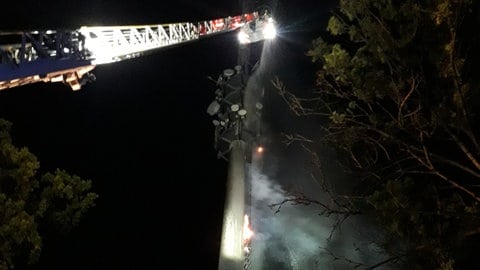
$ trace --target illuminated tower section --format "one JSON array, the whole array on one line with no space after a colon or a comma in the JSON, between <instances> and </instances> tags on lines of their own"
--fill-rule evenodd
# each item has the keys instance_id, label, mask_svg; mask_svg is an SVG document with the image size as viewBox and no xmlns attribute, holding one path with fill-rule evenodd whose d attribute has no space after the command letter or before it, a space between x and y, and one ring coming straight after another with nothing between
<instances>
[{"instance_id":1,"label":"illuminated tower section","mask_svg":"<svg viewBox=\"0 0 480 270\"><path fill-rule=\"evenodd\" d=\"M236 66L235 69L226 69L215 82L218 88L215 92L215 99L208 107L207 112L214 117L213 123L215 127L215 147L218 151L218 157L227 160L229 164L228 176L225 195L224 213L218 270L239 270L248 268L246 257L249 251L245 238L251 235L245 227L248 223L248 214L246 210L246 163L251 161L252 147L258 133L258 128L251 128L251 123L255 121L257 115L256 110L245 104L245 90L247 85L248 75L243 71L241 66Z\"/></svg>"},{"instance_id":2,"label":"illuminated tower section","mask_svg":"<svg viewBox=\"0 0 480 270\"><path fill-rule=\"evenodd\" d=\"M243 269L244 260L243 232L245 209L245 143L241 140L236 140L231 143L228 178L227 180L225 197L224 214L219 263L219 269L224 269L237 270Z\"/></svg>"}]
</instances>

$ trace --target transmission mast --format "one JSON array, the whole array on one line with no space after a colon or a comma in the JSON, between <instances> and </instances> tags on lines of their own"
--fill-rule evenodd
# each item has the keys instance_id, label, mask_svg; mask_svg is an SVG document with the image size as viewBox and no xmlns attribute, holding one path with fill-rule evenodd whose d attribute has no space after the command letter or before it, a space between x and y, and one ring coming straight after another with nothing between
<instances>
[{"instance_id":1,"label":"transmission mast","mask_svg":"<svg viewBox=\"0 0 480 270\"><path fill-rule=\"evenodd\" d=\"M260 118L262 107L263 89L251 89L256 92L253 99L246 99L248 81L256 66L250 71L249 66L250 47L246 45L255 42L273 38L276 34L272 18L268 17L263 24L253 25L246 29L242 28L239 33L239 41L244 44L240 48L238 65L231 69L227 69L215 80L217 88L215 92L215 98L207 108L207 113L214 117L213 122L215 127L214 140L214 146L217 151L218 158L227 160L229 164L226 187L223 222L218 270L234 270L249 269L249 256L250 248L249 244L250 230L248 226L250 216L246 207L250 194L246 180L246 164L252 162L252 155L257 147L260 135Z\"/></svg>"},{"instance_id":2,"label":"transmission mast","mask_svg":"<svg viewBox=\"0 0 480 270\"><path fill-rule=\"evenodd\" d=\"M227 182L219 266L219 270L240 270L249 267L245 264L249 246L245 240L245 226L248 222L245 209L246 194L245 189L245 167L252 157L252 149L258 141L261 103L248 104L244 98L250 72L254 72L249 67L249 44L275 38L276 32L273 19L269 13L252 12L236 16L198 22L132 26L85 26L72 30L15 31L4 32L0 31L0 90L8 89L39 82L62 82L70 86L72 90L78 90L89 81L94 81L95 77L92 72L97 65L109 64L140 56L151 51L196 40L217 34L238 30L238 39L241 44L237 67L227 69L215 80L217 87L214 100L207 109L208 114L216 118L212 121L215 126L215 147L218 151L218 157L229 161L229 170Z\"/></svg>"}]
</instances>

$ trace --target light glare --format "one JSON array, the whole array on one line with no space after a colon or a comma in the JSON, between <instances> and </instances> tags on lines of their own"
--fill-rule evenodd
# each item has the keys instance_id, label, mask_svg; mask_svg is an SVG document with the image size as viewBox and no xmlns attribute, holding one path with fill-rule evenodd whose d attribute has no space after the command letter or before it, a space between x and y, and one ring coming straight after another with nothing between
<instances>
[{"instance_id":1,"label":"light glare","mask_svg":"<svg viewBox=\"0 0 480 270\"><path fill-rule=\"evenodd\" d=\"M265 39L270 39L270 40L275 38L277 33L276 30L275 26L273 22L270 17L267 24L263 30L263 34Z\"/></svg>"},{"instance_id":2,"label":"light glare","mask_svg":"<svg viewBox=\"0 0 480 270\"><path fill-rule=\"evenodd\" d=\"M242 248L241 241L243 237L240 229L238 225L235 221L235 219L232 213L229 213L224 221L226 222L226 228L224 238L222 242L225 244L222 247L222 253L225 257L233 259L242 259Z\"/></svg>"},{"instance_id":3,"label":"light glare","mask_svg":"<svg viewBox=\"0 0 480 270\"><path fill-rule=\"evenodd\" d=\"M238 34L238 39L241 44L245 44L250 42L250 39L248 34L242 30L240 30Z\"/></svg>"}]
</instances>

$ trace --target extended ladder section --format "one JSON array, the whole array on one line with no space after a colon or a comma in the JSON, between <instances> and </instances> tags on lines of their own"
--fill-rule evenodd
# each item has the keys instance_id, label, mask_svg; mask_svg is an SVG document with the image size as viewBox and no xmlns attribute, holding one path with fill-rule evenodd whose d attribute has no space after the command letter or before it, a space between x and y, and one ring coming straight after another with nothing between
<instances>
[{"instance_id":1,"label":"extended ladder section","mask_svg":"<svg viewBox=\"0 0 480 270\"><path fill-rule=\"evenodd\" d=\"M63 82L67 84L74 90L78 90L87 82L95 79L94 75L90 73L97 65L115 62L139 56L148 51L187 42L215 34L232 31L254 22L260 18L257 12L253 12L232 17L203 21L195 23L178 23L154 25L130 26L84 26L76 30L61 30L6 32L0 32L0 90L37 82Z\"/></svg>"},{"instance_id":2,"label":"extended ladder section","mask_svg":"<svg viewBox=\"0 0 480 270\"><path fill-rule=\"evenodd\" d=\"M83 27L78 30L85 39L84 46L89 53L88 58L94 64L101 64L114 62L138 56L143 52L150 50L186 42L198 39L204 36L235 30L259 17L256 12L237 16L200 22L196 23L179 23L160 25L128 26L122 26L106 27L102 26L96 27Z\"/></svg>"}]
</instances>

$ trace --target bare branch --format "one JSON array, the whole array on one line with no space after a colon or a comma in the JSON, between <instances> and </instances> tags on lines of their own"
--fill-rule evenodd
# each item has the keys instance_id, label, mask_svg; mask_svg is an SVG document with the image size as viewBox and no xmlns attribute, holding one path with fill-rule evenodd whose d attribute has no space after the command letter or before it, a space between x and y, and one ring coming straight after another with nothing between
<instances>
[{"instance_id":1,"label":"bare branch","mask_svg":"<svg viewBox=\"0 0 480 270\"><path fill-rule=\"evenodd\" d=\"M287 203L290 203L294 205L309 205L314 204L320 206L321 210L319 214L327 217L333 215L349 215L347 216L363 214L362 212L356 209L351 209L344 205L338 205L336 202L335 205L328 205L317 200L311 199L302 194L298 194L300 195L290 197L285 199L278 203L271 204L268 206L272 209L276 208L275 213L278 213L283 205Z\"/></svg>"},{"instance_id":2,"label":"bare branch","mask_svg":"<svg viewBox=\"0 0 480 270\"><path fill-rule=\"evenodd\" d=\"M460 140L457 136L452 133L447 127L446 129L447 131L457 145L467 157L475 167L479 170L480 170L480 163Z\"/></svg>"},{"instance_id":3,"label":"bare branch","mask_svg":"<svg viewBox=\"0 0 480 270\"><path fill-rule=\"evenodd\" d=\"M366 265L360 262L355 261L343 256L339 256L334 253L330 250L326 248L324 248L325 252L330 256L331 256L333 261L337 261L339 260L344 262L347 263L352 266L352 269L357 269L361 267L367 267Z\"/></svg>"},{"instance_id":4,"label":"bare branch","mask_svg":"<svg viewBox=\"0 0 480 270\"><path fill-rule=\"evenodd\" d=\"M271 82L276 89L279 90L279 94L285 102L290 108L293 113L298 116L305 116L312 115L329 116L325 113L321 113L317 110L313 108L309 108L305 103L308 102L319 101L314 98L303 99L305 98L300 98L288 91L282 81L276 76Z\"/></svg>"},{"instance_id":5,"label":"bare branch","mask_svg":"<svg viewBox=\"0 0 480 270\"><path fill-rule=\"evenodd\" d=\"M331 199L331 206L317 200L311 199L302 194L298 194L287 198L278 203L270 204L269 207L273 210L275 214L279 213L281 209L285 204L290 203L293 205L306 205L306 206L314 204L315 205L320 206L320 211L318 214L319 216L328 217L334 216L334 223L331 228L328 240L332 239L334 232L338 230L345 220L354 215L359 215L363 213L359 210L354 208L352 203L348 204L342 204L336 199Z\"/></svg>"},{"instance_id":6,"label":"bare branch","mask_svg":"<svg viewBox=\"0 0 480 270\"><path fill-rule=\"evenodd\" d=\"M379 262L378 263L364 269L367 270L372 270L381 266L382 266L391 262L395 262L401 258L403 256L395 256L391 257Z\"/></svg>"},{"instance_id":7,"label":"bare branch","mask_svg":"<svg viewBox=\"0 0 480 270\"><path fill-rule=\"evenodd\" d=\"M333 261L342 261L350 265L351 269L355 269L372 270L380 267L385 265L389 263L398 261L404 255L393 256L379 262L373 265L369 266L365 264L348 258L348 257L336 255L335 253L330 250L326 248L324 248L325 252L330 256L331 256Z\"/></svg>"},{"instance_id":8,"label":"bare branch","mask_svg":"<svg viewBox=\"0 0 480 270\"><path fill-rule=\"evenodd\" d=\"M449 159L434 153L431 153L432 157L434 157L436 161L448 164L458 168L468 173L477 178L480 178L480 173L478 173L474 171L468 167L461 164L460 163Z\"/></svg>"},{"instance_id":9,"label":"bare branch","mask_svg":"<svg viewBox=\"0 0 480 270\"><path fill-rule=\"evenodd\" d=\"M433 173L442 179L449 183L453 186L463 191L467 194L469 195L478 202L480 202L480 197L479 197L473 192L468 189L462 185L461 185L455 181L454 181L450 179L446 176L435 170Z\"/></svg>"},{"instance_id":10,"label":"bare branch","mask_svg":"<svg viewBox=\"0 0 480 270\"><path fill-rule=\"evenodd\" d=\"M398 117L398 122L401 122L401 118L403 106L404 106L406 102L410 97L413 92L417 89L418 83L417 84L415 78L412 78L411 85L409 92L407 94L403 99L400 104L398 110L398 114L397 119Z\"/></svg>"},{"instance_id":11,"label":"bare branch","mask_svg":"<svg viewBox=\"0 0 480 270\"><path fill-rule=\"evenodd\" d=\"M303 136L297 133L296 134L292 134L282 133L283 139L284 137L283 143L287 145L288 146L295 142L308 143L313 143L314 141Z\"/></svg>"}]
</instances>

